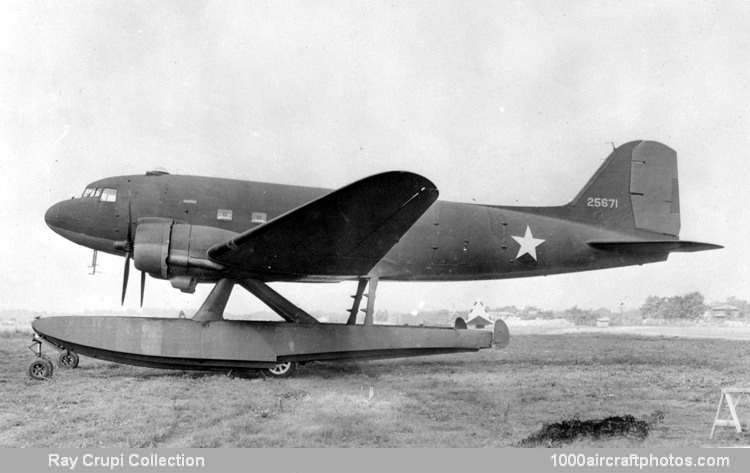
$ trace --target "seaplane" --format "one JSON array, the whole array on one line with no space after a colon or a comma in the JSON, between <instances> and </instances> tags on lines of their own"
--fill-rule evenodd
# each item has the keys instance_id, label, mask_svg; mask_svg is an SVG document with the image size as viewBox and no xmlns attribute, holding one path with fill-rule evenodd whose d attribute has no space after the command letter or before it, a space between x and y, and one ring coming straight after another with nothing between
<instances>
[{"instance_id":1,"label":"seaplane","mask_svg":"<svg viewBox=\"0 0 750 473\"><path fill-rule=\"evenodd\" d=\"M44 218L51 230L74 243L94 250L93 271L98 251L125 258L121 301L125 299L131 262L140 273L140 299L142 307L146 277L167 281L181 292L194 293L197 284L213 284L213 289L192 318L164 318L113 316L65 316L37 318L33 323L35 357L27 371L34 380L52 377L54 365L41 349L43 344L59 352L58 367L77 367L80 355L125 364L178 370L259 371L273 378L296 374L298 365L315 361L359 360L466 352L508 346L510 335L506 324L499 319L490 330L470 330L461 318L449 327L398 326L373 323L377 284L404 281L466 281L532 277L664 262L670 253L719 249L718 245L681 240L677 155L673 149L655 141L637 140L616 147L572 201L562 206L527 207L439 201L436 184L413 172L395 171L373 175L336 190L208 177L173 175L163 171L100 179L86 186L81 196L51 205ZM271 287L291 282L356 284L346 323L322 323ZM280 317L279 321L228 320L223 317L227 303L236 285L250 292Z\"/></svg>"}]
</instances>

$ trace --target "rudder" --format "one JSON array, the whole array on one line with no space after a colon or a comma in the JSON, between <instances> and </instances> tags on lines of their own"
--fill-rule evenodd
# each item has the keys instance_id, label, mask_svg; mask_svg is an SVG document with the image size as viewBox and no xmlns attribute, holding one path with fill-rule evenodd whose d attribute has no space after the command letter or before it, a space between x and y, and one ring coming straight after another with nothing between
<instances>
[{"instance_id":1,"label":"rudder","mask_svg":"<svg viewBox=\"0 0 750 473\"><path fill-rule=\"evenodd\" d=\"M626 229L638 229L656 233L678 236L680 228L679 195L676 152L663 144L651 141L633 141L616 148L570 204L569 217L575 220Z\"/></svg>"}]
</instances>

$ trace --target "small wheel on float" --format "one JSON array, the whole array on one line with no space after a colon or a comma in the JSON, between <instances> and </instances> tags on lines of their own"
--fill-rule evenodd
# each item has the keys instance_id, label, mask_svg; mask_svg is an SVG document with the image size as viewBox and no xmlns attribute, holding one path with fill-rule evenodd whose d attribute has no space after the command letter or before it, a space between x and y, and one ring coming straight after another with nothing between
<instances>
[{"instance_id":1,"label":"small wheel on float","mask_svg":"<svg viewBox=\"0 0 750 473\"><path fill-rule=\"evenodd\" d=\"M269 378L285 378L293 376L297 371L297 362L286 362L284 363L278 363L274 368L266 369L262 370L263 375Z\"/></svg>"},{"instance_id":2,"label":"small wheel on float","mask_svg":"<svg viewBox=\"0 0 750 473\"><path fill-rule=\"evenodd\" d=\"M38 357L30 363L28 369L28 374L32 379L39 380L43 380L47 379L51 377L53 373L53 366L52 362L48 359L43 357Z\"/></svg>"},{"instance_id":3,"label":"small wheel on float","mask_svg":"<svg viewBox=\"0 0 750 473\"><path fill-rule=\"evenodd\" d=\"M66 369L74 369L78 366L79 362L79 356L74 352L67 350L60 354L58 361L58 367Z\"/></svg>"}]
</instances>

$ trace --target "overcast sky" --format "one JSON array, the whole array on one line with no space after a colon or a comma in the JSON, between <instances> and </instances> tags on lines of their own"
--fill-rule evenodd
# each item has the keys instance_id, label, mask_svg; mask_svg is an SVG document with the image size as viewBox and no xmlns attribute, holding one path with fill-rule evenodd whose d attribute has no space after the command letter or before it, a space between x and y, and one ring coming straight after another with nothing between
<instances>
[{"instance_id":1,"label":"overcast sky","mask_svg":"<svg viewBox=\"0 0 750 473\"><path fill-rule=\"evenodd\" d=\"M61 312L118 308L124 259L100 254L100 275L88 276L91 253L47 229L43 212L54 203L81 193L87 183L108 176L141 173L160 166L171 172L336 188L377 172L396 169L418 172L436 183L444 200L513 205L563 205L577 193L615 145L642 138L663 142L678 151L683 239L723 244L724 250L670 256L669 261L645 266L566 275L488 282L380 284L376 308L403 311L444 308L467 309L478 298L488 305L533 305L543 308L640 306L648 295L671 296L699 290L709 301L734 296L750 300L747 205L749 196L750 2L679 1L563 2L556 1L476 2L187 2L170 2L2 2L0 8L0 168L2 208L0 309L23 308ZM345 310L357 284L343 283L329 286L278 284L274 287L307 310ZM211 287L201 286L195 295L184 295L165 282L148 278L145 307L197 309ZM252 296L236 288L227 311L237 313L265 309ZM132 271L127 307L137 307L138 272Z\"/></svg>"}]
</instances>

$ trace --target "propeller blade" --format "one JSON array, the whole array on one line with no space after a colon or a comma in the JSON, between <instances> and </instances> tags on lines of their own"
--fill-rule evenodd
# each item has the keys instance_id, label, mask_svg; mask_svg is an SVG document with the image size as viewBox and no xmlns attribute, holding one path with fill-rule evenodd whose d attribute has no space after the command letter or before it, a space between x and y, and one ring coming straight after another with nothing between
<instances>
[{"instance_id":1,"label":"propeller blade","mask_svg":"<svg viewBox=\"0 0 750 473\"><path fill-rule=\"evenodd\" d=\"M131 254L129 251L126 256L125 264L124 269L123 286L122 291L121 305L124 305L124 301L126 293L128 282L129 277L130 263Z\"/></svg>"},{"instance_id":2,"label":"propeller blade","mask_svg":"<svg viewBox=\"0 0 750 473\"><path fill-rule=\"evenodd\" d=\"M128 211L127 234L127 238L126 247L127 251L124 269L123 284L121 300L121 305L124 305L124 301L126 293L129 278L130 264L134 249L134 245L132 235L132 196L130 190L128 193ZM142 285L141 294L141 305L142 307L143 293L143 287ZM142 283L143 285L143 278Z\"/></svg>"},{"instance_id":3,"label":"propeller blade","mask_svg":"<svg viewBox=\"0 0 750 473\"><path fill-rule=\"evenodd\" d=\"M140 307L142 308L143 304L145 287L146 273L142 271L141 274L140 296Z\"/></svg>"}]
</instances>

